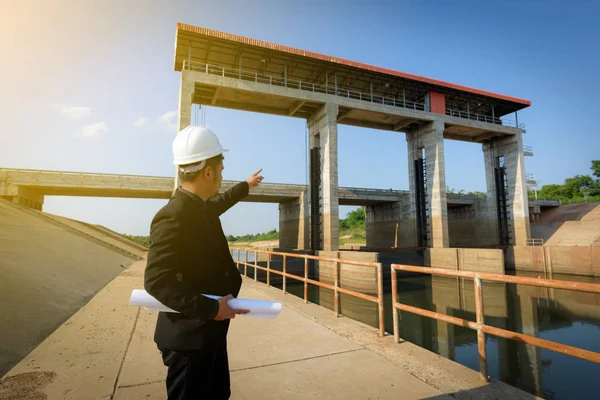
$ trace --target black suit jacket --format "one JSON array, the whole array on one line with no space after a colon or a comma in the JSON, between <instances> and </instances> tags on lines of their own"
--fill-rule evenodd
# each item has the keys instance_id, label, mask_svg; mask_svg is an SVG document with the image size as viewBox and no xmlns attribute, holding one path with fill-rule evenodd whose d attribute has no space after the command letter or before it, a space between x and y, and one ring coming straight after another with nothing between
<instances>
[{"instance_id":1,"label":"black suit jacket","mask_svg":"<svg viewBox=\"0 0 600 400\"><path fill-rule=\"evenodd\" d=\"M201 295L208 294L223 296L230 294L237 298L242 282L240 274L231 256L226 238L223 232L219 216L249 194L248 182L241 182L225 193L204 201L195 195L180 188L175 191L174 195L165 206L158 211L151 224L150 243L144 277L145 290L166 306L181 313L159 313L155 333L154 339L160 349L183 350L198 350L225 339L230 320L220 321L213 320L218 311L218 301Z\"/></svg>"}]
</instances>

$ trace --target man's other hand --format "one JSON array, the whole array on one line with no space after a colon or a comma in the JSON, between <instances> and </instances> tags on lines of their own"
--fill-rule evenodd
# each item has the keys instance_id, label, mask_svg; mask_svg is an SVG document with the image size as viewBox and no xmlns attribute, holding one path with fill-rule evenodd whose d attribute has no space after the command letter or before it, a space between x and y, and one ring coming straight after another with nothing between
<instances>
[{"instance_id":1,"label":"man's other hand","mask_svg":"<svg viewBox=\"0 0 600 400\"><path fill-rule=\"evenodd\" d=\"M233 298L232 294L225 296L218 299L218 303L219 307L218 312L214 319L218 321L235 318L236 314L246 314L250 312L249 310L234 310L230 308L228 304L228 300L234 299Z\"/></svg>"},{"instance_id":2,"label":"man's other hand","mask_svg":"<svg viewBox=\"0 0 600 400\"><path fill-rule=\"evenodd\" d=\"M250 189L251 188L255 188L259 186L264 178L263 176L259 175L262 170L263 169L260 169L250 176L246 181L248 184Z\"/></svg>"}]
</instances>

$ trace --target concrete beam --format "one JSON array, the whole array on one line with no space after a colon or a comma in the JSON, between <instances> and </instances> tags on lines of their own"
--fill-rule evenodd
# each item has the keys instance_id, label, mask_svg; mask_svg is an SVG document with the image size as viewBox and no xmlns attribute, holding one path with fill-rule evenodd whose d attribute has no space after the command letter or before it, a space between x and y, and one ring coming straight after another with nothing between
<instances>
[{"instance_id":1,"label":"concrete beam","mask_svg":"<svg viewBox=\"0 0 600 400\"><path fill-rule=\"evenodd\" d=\"M444 139L455 140L460 141L464 141L473 142L473 138L470 138L465 136L449 134L444 134Z\"/></svg>"},{"instance_id":2,"label":"concrete beam","mask_svg":"<svg viewBox=\"0 0 600 400\"><path fill-rule=\"evenodd\" d=\"M344 122L345 125L349 125L367 128L372 129L377 129L381 130L392 131L393 129L393 125L368 121L353 119L345 119Z\"/></svg>"},{"instance_id":3,"label":"concrete beam","mask_svg":"<svg viewBox=\"0 0 600 400\"><path fill-rule=\"evenodd\" d=\"M499 133L495 132L487 132L473 138L474 143L475 142L479 142L493 138L497 136L501 136Z\"/></svg>"},{"instance_id":4,"label":"concrete beam","mask_svg":"<svg viewBox=\"0 0 600 400\"><path fill-rule=\"evenodd\" d=\"M339 113L337 119L338 124L340 122L346 118L351 114L353 110L351 109L352 110L348 110L342 113Z\"/></svg>"},{"instance_id":5,"label":"concrete beam","mask_svg":"<svg viewBox=\"0 0 600 400\"><path fill-rule=\"evenodd\" d=\"M299 101L305 101L312 104L318 104L333 103L344 109L349 108L368 112L381 113L407 118L411 118L421 122L431 122L435 120L442 120L446 125L461 126L468 130L479 131L494 131L504 135L512 135L522 132L521 129L463 118L437 114L429 112L393 106L328 94L277 86L261 83L239 80L239 79L208 74L198 71L186 71L182 73L188 73L190 77L199 84L209 86L220 86L229 90L246 92L251 96L255 95L257 101L268 97L292 99ZM238 103L238 109L249 110L250 103L246 102L244 105ZM263 109L260 105L254 104L256 111L270 113L268 109ZM278 115L288 115L287 108L285 113L279 112L272 112ZM391 126L385 130L393 130L393 126ZM247 97L248 101L252 101L252 97ZM342 115L342 121L347 118Z\"/></svg>"},{"instance_id":6,"label":"concrete beam","mask_svg":"<svg viewBox=\"0 0 600 400\"><path fill-rule=\"evenodd\" d=\"M219 95L219 91L221 90L221 87L217 87L211 101L211 105L213 105L213 107L216 103Z\"/></svg>"},{"instance_id":7,"label":"concrete beam","mask_svg":"<svg viewBox=\"0 0 600 400\"><path fill-rule=\"evenodd\" d=\"M290 110L289 115L289 116L293 116L306 102L307 101L300 101L297 106Z\"/></svg>"},{"instance_id":8,"label":"concrete beam","mask_svg":"<svg viewBox=\"0 0 600 400\"><path fill-rule=\"evenodd\" d=\"M398 131L417 121L416 119L412 118L409 118L405 119L393 126L393 131Z\"/></svg>"}]
</instances>

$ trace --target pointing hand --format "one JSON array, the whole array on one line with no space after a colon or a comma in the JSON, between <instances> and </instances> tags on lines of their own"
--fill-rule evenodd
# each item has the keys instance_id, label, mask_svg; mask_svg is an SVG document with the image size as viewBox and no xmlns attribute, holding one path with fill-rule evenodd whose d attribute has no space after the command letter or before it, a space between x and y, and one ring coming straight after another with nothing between
<instances>
[{"instance_id":1,"label":"pointing hand","mask_svg":"<svg viewBox=\"0 0 600 400\"><path fill-rule=\"evenodd\" d=\"M259 175L262 170L263 169L260 169L250 176L246 181L248 184L250 189L255 188L259 186L264 178L263 176Z\"/></svg>"}]
</instances>

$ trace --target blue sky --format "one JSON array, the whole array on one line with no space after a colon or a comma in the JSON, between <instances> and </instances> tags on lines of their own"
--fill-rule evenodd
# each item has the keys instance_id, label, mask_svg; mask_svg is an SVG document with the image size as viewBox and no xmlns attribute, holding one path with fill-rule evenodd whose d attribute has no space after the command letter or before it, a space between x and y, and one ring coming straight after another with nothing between
<instances>
[{"instance_id":1,"label":"blue sky","mask_svg":"<svg viewBox=\"0 0 600 400\"><path fill-rule=\"evenodd\" d=\"M590 160L600 158L600 140L595 97L600 91L600 68L598 2L507 1L503 2L434 1L386 2L258 1L117 1L89 2L56 0L52 2L38 1L5 2L0 20L1 81L0 104L2 127L0 134L0 167L11 167L172 176L171 143L174 136L180 73L173 71L174 34L177 21L386 67L531 100L533 106L519 113L519 120L528 126L523 144L534 146L535 157L526 159L526 171L535 174L541 184L558 183L575 174L589 174ZM255 170L262 167L266 182L306 183L305 120L213 108L207 108L206 124L218 134L224 146L231 150L225 162L225 179L242 180ZM339 185L344 186L408 189L408 180L405 134L339 126ZM45 197L45 211L100 224L124 233L147 234L152 216L166 201L156 200ZM447 185L453 189L486 190L481 145L445 140ZM278 205L241 203L222 217L225 233L237 235L278 228ZM341 207L342 217L352 208Z\"/></svg>"}]
</instances>

